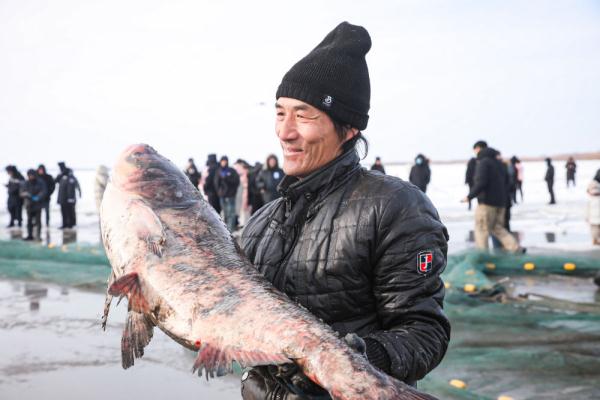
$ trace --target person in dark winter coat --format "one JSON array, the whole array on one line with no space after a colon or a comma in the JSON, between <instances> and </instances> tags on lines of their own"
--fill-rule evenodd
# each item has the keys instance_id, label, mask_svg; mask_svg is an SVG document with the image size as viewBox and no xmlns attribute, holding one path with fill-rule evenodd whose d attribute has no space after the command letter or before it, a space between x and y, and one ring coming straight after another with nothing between
<instances>
[{"instance_id":1,"label":"person in dark winter coat","mask_svg":"<svg viewBox=\"0 0 600 400\"><path fill-rule=\"evenodd\" d=\"M257 180L263 168L263 166L260 162L256 162L254 166L249 170L248 179L248 193L249 199L248 199L251 209L251 215L260 209L264 204L263 198L260 190L257 185Z\"/></svg>"},{"instance_id":2,"label":"person in dark winter coat","mask_svg":"<svg viewBox=\"0 0 600 400\"><path fill-rule=\"evenodd\" d=\"M186 168L184 172L188 178L197 190L201 177L201 173L200 173L195 165L193 158L189 158L187 167Z\"/></svg>"},{"instance_id":3,"label":"person in dark winter coat","mask_svg":"<svg viewBox=\"0 0 600 400\"><path fill-rule=\"evenodd\" d=\"M25 179L15 166L9 164L5 169L9 177L8 183L6 184L8 197L7 198L7 207L10 217L9 223L7 227L10 228L15 226L15 221L20 228L22 225L22 216L23 200L20 195L21 186Z\"/></svg>"},{"instance_id":4,"label":"person in dark winter coat","mask_svg":"<svg viewBox=\"0 0 600 400\"><path fill-rule=\"evenodd\" d=\"M219 215L221 212L221 207L219 197L215 185L215 176L218 166L216 154L209 154L207 158L206 164L207 170L205 180L203 186L203 191L207 198L209 203L216 211Z\"/></svg>"},{"instance_id":5,"label":"person in dark winter coat","mask_svg":"<svg viewBox=\"0 0 600 400\"><path fill-rule=\"evenodd\" d=\"M283 151L283 169L286 175L279 186L282 197L270 202L253 215L243 231L241 246L255 267L277 288L329 325L343 337L352 333L365 346L368 361L383 372L411 384L422 378L442 360L449 342L450 324L442 309L444 286L440 276L446 264L448 235L434 206L418 188L398 178L362 169L356 147L365 140L361 131L367 127L370 92L365 54L370 47L370 38L365 28L345 23L341 24L318 46L285 75L276 93L276 132ZM268 399L328 398L327 392L307 379L294 365L252 368L242 377L242 395L243 399Z\"/></svg>"},{"instance_id":6,"label":"person in dark winter coat","mask_svg":"<svg viewBox=\"0 0 600 400\"><path fill-rule=\"evenodd\" d=\"M415 158L415 163L412 167L410 171L409 177L409 181L420 189L425 193L431 177L431 173L428 160L424 155L420 154Z\"/></svg>"},{"instance_id":7,"label":"person in dark winter coat","mask_svg":"<svg viewBox=\"0 0 600 400\"><path fill-rule=\"evenodd\" d=\"M554 181L554 165L553 167L551 158L546 158L545 160L547 164L547 168L545 176L545 180L547 184L549 195L550 193L550 200L549 204L551 205L556 204L555 196L554 193L553 189Z\"/></svg>"},{"instance_id":8,"label":"person in dark winter coat","mask_svg":"<svg viewBox=\"0 0 600 400\"><path fill-rule=\"evenodd\" d=\"M228 156L222 156L219 163L220 165L215 174L214 185L220 200L221 209L223 210L223 217L227 226L232 233L237 227L236 218L236 196L240 180L238 173L228 165Z\"/></svg>"},{"instance_id":9,"label":"person in dark winter coat","mask_svg":"<svg viewBox=\"0 0 600 400\"><path fill-rule=\"evenodd\" d=\"M473 185L474 185L474 180L476 163L476 159L477 158L473 157L468 161L465 176L465 184L469 186L469 191L471 190ZM468 204L468 208L470 211L472 207L472 203L471 200L469 200Z\"/></svg>"},{"instance_id":10,"label":"person in dark winter coat","mask_svg":"<svg viewBox=\"0 0 600 400\"><path fill-rule=\"evenodd\" d=\"M477 156L477 163L475 173L474 184L464 202L477 198L478 204L475 213L475 239L478 249L488 250L488 239L491 234L501 242L503 247L509 252L520 253L524 251L519 245L514 236L505 229L506 207L509 194L506 167L499 158L499 153L492 148L475 145L474 150Z\"/></svg>"},{"instance_id":11,"label":"person in dark winter coat","mask_svg":"<svg viewBox=\"0 0 600 400\"><path fill-rule=\"evenodd\" d=\"M284 172L279 166L277 157L273 154L270 154L267 158L264 168L260 172L256 181L256 185L262 196L263 204L265 204L280 197L278 190L278 186L284 176Z\"/></svg>"},{"instance_id":12,"label":"person in dark winter coat","mask_svg":"<svg viewBox=\"0 0 600 400\"><path fill-rule=\"evenodd\" d=\"M576 187L575 178L577 166L575 161L573 157L569 157L567 162L565 166L566 170L566 175L567 187L569 187L569 184L572 183L573 187Z\"/></svg>"},{"instance_id":13,"label":"person in dark winter coat","mask_svg":"<svg viewBox=\"0 0 600 400\"><path fill-rule=\"evenodd\" d=\"M370 169L376 171L378 171L384 174L385 174L385 169L381 161L380 157L376 157L375 162L371 167Z\"/></svg>"},{"instance_id":14,"label":"person in dark winter coat","mask_svg":"<svg viewBox=\"0 0 600 400\"><path fill-rule=\"evenodd\" d=\"M35 240L41 239L41 212L44 206L45 199L47 198L47 190L46 185L43 179L39 177L35 170L31 169L27 171L27 180L21 185L20 196L24 199L25 207L27 214L27 237L23 240L34 240L33 232L34 226L36 230Z\"/></svg>"},{"instance_id":15,"label":"person in dark winter coat","mask_svg":"<svg viewBox=\"0 0 600 400\"><path fill-rule=\"evenodd\" d=\"M61 206L62 222L60 229L68 228L66 229L73 228L76 224L76 205L77 191L81 199L81 189L77 179L74 175L71 169L66 167L64 163L60 162L59 166L61 170L55 181L58 185L57 203Z\"/></svg>"},{"instance_id":16,"label":"person in dark winter coat","mask_svg":"<svg viewBox=\"0 0 600 400\"><path fill-rule=\"evenodd\" d=\"M38 175L44 182L46 184L47 192L46 196L43 202L43 209L45 212L45 216L46 226L49 227L50 215L50 206L51 196L55 190L55 182L53 177L47 173L45 166L41 163L38 167L37 172Z\"/></svg>"}]
</instances>

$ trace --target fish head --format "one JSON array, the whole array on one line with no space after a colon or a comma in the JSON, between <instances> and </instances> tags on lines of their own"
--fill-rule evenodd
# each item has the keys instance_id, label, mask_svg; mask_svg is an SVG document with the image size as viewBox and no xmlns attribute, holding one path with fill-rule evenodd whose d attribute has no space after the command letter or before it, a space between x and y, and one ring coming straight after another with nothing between
<instances>
[{"instance_id":1,"label":"fish head","mask_svg":"<svg viewBox=\"0 0 600 400\"><path fill-rule=\"evenodd\" d=\"M132 195L141 197L153 207L162 208L168 207L175 208L185 208L198 201L201 197L199 192L178 167L147 144L135 144L129 146L120 154L113 170L112 181L117 188Z\"/></svg>"}]
</instances>

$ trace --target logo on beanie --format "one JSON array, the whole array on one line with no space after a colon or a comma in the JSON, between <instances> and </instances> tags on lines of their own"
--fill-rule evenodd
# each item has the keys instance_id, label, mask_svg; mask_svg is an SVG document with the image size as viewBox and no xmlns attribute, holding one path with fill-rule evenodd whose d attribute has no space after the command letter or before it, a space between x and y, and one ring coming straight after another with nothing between
<instances>
[{"instance_id":1,"label":"logo on beanie","mask_svg":"<svg viewBox=\"0 0 600 400\"><path fill-rule=\"evenodd\" d=\"M322 102L323 106L328 108L332 106L333 102L333 97L329 95L326 95L323 100Z\"/></svg>"}]
</instances>

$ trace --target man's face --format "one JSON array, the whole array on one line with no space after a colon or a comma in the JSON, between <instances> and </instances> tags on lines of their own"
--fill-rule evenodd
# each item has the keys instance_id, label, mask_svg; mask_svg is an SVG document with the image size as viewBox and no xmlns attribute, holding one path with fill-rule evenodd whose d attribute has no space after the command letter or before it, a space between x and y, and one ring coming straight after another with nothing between
<instances>
[{"instance_id":1,"label":"man's face","mask_svg":"<svg viewBox=\"0 0 600 400\"><path fill-rule=\"evenodd\" d=\"M481 147L476 147L475 146L474 151L475 156L477 156L479 153L481 149Z\"/></svg>"},{"instance_id":2,"label":"man's face","mask_svg":"<svg viewBox=\"0 0 600 400\"><path fill-rule=\"evenodd\" d=\"M282 97L277 100L276 107L276 132L283 150L283 169L285 174L301 178L305 177L337 157L341 152L342 142L338 137L332 121L327 114L308 104L296 99ZM348 138L356 134L356 130L349 130Z\"/></svg>"},{"instance_id":3,"label":"man's face","mask_svg":"<svg viewBox=\"0 0 600 400\"><path fill-rule=\"evenodd\" d=\"M220 160L220 165L223 169L224 168L228 166L228 161L224 159Z\"/></svg>"}]
</instances>

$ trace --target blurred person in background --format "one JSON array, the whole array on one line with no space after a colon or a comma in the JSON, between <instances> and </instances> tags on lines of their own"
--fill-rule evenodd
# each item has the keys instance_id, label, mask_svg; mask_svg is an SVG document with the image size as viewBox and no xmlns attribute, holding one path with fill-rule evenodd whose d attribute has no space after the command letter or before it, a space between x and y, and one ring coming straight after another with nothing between
<instances>
[{"instance_id":1,"label":"blurred person in background","mask_svg":"<svg viewBox=\"0 0 600 400\"><path fill-rule=\"evenodd\" d=\"M415 159L415 163L412 167L410 171L409 177L409 181L416 186L423 192L426 193L428 183L430 182L431 174L428 159L422 154L418 154Z\"/></svg>"},{"instance_id":2,"label":"blurred person in background","mask_svg":"<svg viewBox=\"0 0 600 400\"><path fill-rule=\"evenodd\" d=\"M47 189L44 180L39 176L35 170L29 169L27 172L27 180L21 185L20 196L24 199L25 207L27 214L27 237L23 240L40 240L41 236L41 213L47 197ZM35 226L36 236L33 236L33 230Z\"/></svg>"},{"instance_id":3,"label":"blurred person in background","mask_svg":"<svg viewBox=\"0 0 600 400\"><path fill-rule=\"evenodd\" d=\"M473 147L477 160L475 171L474 184L469 193L462 201L466 202L477 197L478 203L475 213L475 239L477 247L482 250L488 250L489 235L493 235L501 243L503 248L512 253L522 253L526 250L521 249L515 237L505 229L506 207L508 195L506 171L506 167L499 159L499 152L487 146L485 142L479 141Z\"/></svg>"},{"instance_id":4,"label":"blurred person in background","mask_svg":"<svg viewBox=\"0 0 600 400\"><path fill-rule=\"evenodd\" d=\"M511 202L511 206L517 203L516 195L517 191L517 171L514 164L513 165L512 159L507 159L503 161L506 167L507 175L508 194Z\"/></svg>"},{"instance_id":5,"label":"blurred person in background","mask_svg":"<svg viewBox=\"0 0 600 400\"><path fill-rule=\"evenodd\" d=\"M565 166L566 170L566 184L568 189L570 183L572 183L573 187L576 187L575 178L577 166L575 161L573 157L569 157L567 162Z\"/></svg>"},{"instance_id":6,"label":"blurred person in background","mask_svg":"<svg viewBox=\"0 0 600 400\"><path fill-rule=\"evenodd\" d=\"M523 167L521 162L516 156L512 156L510 160L513 169L515 173L515 183L514 196L513 200L514 204L517 204L517 191L521 196L521 203L523 200L522 184L523 182Z\"/></svg>"},{"instance_id":7,"label":"blurred person in background","mask_svg":"<svg viewBox=\"0 0 600 400\"><path fill-rule=\"evenodd\" d=\"M224 155L221 158L219 162L219 166L215 173L214 184L217 194L219 197L221 208L223 212L223 218L230 232L234 232L236 228L236 216L235 201L238 188L240 181L238 173L228 165L228 157Z\"/></svg>"},{"instance_id":8,"label":"blurred person in background","mask_svg":"<svg viewBox=\"0 0 600 400\"><path fill-rule=\"evenodd\" d=\"M200 189L199 188L198 186L201 178L201 173L200 173L195 165L193 158L189 158L188 160L188 164L185 170L184 171L186 175L196 189Z\"/></svg>"},{"instance_id":9,"label":"blurred person in background","mask_svg":"<svg viewBox=\"0 0 600 400\"><path fill-rule=\"evenodd\" d=\"M6 184L8 197L7 200L7 208L10 216L10 220L7 228L15 227L15 221L18 225L18 227L22 227L22 216L23 200L20 194L21 186L25 179L15 166L9 164L5 169L9 177L8 183Z\"/></svg>"},{"instance_id":10,"label":"blurred person in background","mask_svg":"<svg viewBox=\"0 0 600 400\"><path fill-rule=\"evenodd\" d=\"M62 224L59 229L69 229L76 226L76 207L77 191L81 199L81 189L77 179L74 175L72 170L66 166L64 162L59 163L60 172L55 181L58 185L57 203L61 206Z\"/></svg>"},{"instance_id":11,"label":"blurred person in background","mask_svg":"<svg viewBox=\"0 0 600 400\"><path fill-rule=\"evenodd\" d=\"M377 156L375 160L375 162L371 167L370 169L373 170L378 171L384 174L385 174L385 169L383 165L379 156Z\"/></svg>"},{"instance_id":12,"label":"blurred person in background","mask_svg":"<svg viewBox=\"0 0 600 400\"><path fill-rule=\"evenodd\" d=\"M468 160L465 176L465 184L468 185L470 192L474 182L475 170L477 158L473 157ZM468 202L468 210L471 210L472 206L472 203L470 199Z\"/></svg>"},{"instance_id":13,"label":"blurred person in background","mask_svg":"<svg viewBox=\"0 0 600 400\"><path fill-rule=\"evenodd\" d=\"M592 240L594 245L600 245L600 168L596 173L593 179L588 186L587 191L589 198L586 220L590 225ZM600 272L598 276L600 278Z\"/></svg>"},{"instance_id":14,"label":"blurred person in background","mask_svg":"<svg viewBox=\"0 0 600 400\"><path fill-rule=\"evenodd\" d=\"M46 227L50 226L49 225L50 217L50 206L51 196L55 190L55 182L53 177L49 174L47 172L44 164L40 164L37 169L37 173L39 177L43 180L46 186L47 191L45 199L43 201L43 209L45 212L45 217Z\"/></svg>"},{"instance_id":15,"label":"blurred person in background","mask_svg":"<svg viewBox=\"0 0 600 400\"><path fill-rule=\"evenodd\" d=\"M280 197L278 190L278 186L284 176L283 170L279 166L278 159L273 153L267 157L265 165L258 175L256 183L257 187L261 193L263 204L266 204Z\"/></svg>"},{"instance_id":16,"label":"blurred person in background","mask_svg":"<svg viewBox=\"0 0 600 400\"><path fill-rule=\"evenodd\" d=\"M99 165L96 170L94 188L96 207L97 211L99 212L104 193L109 180L109 169L103 165Z\"/></svg>"},{"instance_id":17,"label":"blurred person in background","mask_svg":"<svg viewBox=\"0 0 600 400\"><path fill-rule=\"evenodd\" d=\"M204 193L207 198L209 203L215 210L219 215L221 212L221 207L219 197L215 185L215 180L216 172L218 168L217 158L216 154L209 154L207 158L206 165L207 169L204 175L204 180L203 189Z\"/></svg>"},{"instance_id":18,"label":"blurred person in background","mask_svg":"<svg viewBox=\"0 0 600 400\"><path fill-rule=\"evenodd\" d=\"M259 175L262 170L263 166L260 162L256 162L254 166L249 170L248 183L248 191L249 201L251 209L251 215L260 209L264 204L262 196L259 189L257 185L257 180Z\"/></svg>"},{"instance_id":19,"label":"blurred person in background","mask_svg":"<svg viewBox=\"0 0 600 400\"><path fill-rule=\"evenodd\" d=\"M504 226L508 232L512 232L510 226L511 215L511 211L512 205L516 203L516 171L513 165L510 160L504 160L500 159L505 167L506 171L506 177L505 181L507 186L505 207L506 206L505 222Z\"/></svg>"},{"instance_id":20,"label":"blurred person in background","mask_svg":"<svg viewBox=\"0 0 600 400\"><path fill-rule=\"evenodd\" d=\"M545 178L544 178L547 184L548 191L550 195L550 200L549 204L551 205L556 204L555 197L553 189L554 181L554 172L555 172L553 164L552 166L552 161L550 157L545 159L547 165L547 169L546 171Z\"/></svg>"},{"instance_id":21,"label":"blurred person in background","mask_svg":"<svg viewBox=\"0 0 600 400\"><path fill-rule=\"evenodd\" d=\"M237 190L236 197L236 228L239 227L244 226L250 216L249 192L248 185L249 187L249 180L248 178L250 166L244 159L238 159L234 164L234 168L238 174L240 183Z\"/></svg>"}]
</instances>

